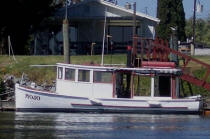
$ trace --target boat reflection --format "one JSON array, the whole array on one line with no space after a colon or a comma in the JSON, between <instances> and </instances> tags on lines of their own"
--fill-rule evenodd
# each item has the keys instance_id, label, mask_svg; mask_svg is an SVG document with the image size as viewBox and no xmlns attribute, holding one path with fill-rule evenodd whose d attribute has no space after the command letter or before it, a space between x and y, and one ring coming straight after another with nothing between
<instances>
[{"instance_id":1,"label":"boat reflection","mask_svg":"<svg viewBox=\"0 0 210 139\"><path fill-rule=\"evenodd\" d=\"M136 138L134 137L144 136L142 137L150 136L154 137L161 136L165 134L169 134L173 135L173 133L180 132L187 134L192 130L198 129L199 124L194 123L194 121L201 121L202 117L195 115L156 115L122 114L104 114L82 113L20 113L18 112L14 114L14 120L11 119L7 121L13 121L10 128L8 128L13 135L14 136L10 135L11 138L52 138L50 139L66 137L67 138L116 138L126 138L130 136ZM1 139L3 137L1 133L0 135ZM209 126L206 130L210 130ZM190 126L193 124L194 128Z\"/></svg>"}]
</instances>

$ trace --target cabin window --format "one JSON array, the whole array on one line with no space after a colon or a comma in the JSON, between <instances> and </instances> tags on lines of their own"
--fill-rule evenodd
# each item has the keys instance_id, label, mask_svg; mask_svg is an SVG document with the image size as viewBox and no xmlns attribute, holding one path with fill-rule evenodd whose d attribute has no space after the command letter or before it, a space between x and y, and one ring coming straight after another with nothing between
<instances>
[{"instance_id":1,"label":"cabin window","mask_svg":"<svg viewBox=\"0 0 210 139\"><path fill-rule=\"evenodd\" d=\"M74 81L75 79L75 69L73 69L65 68L65 80L70 80Z\"/></svg>"},{"instance_id":2,"label":"cabin window","mask_svg":"<svg viewBox=\"0 0 210 139\"><path fill-rule=\"evenodd\" d=\"M112 81L112 73L110 72L94 71L94 82L99 83L111 83Z\"/></svg>"},{"instance_id":3,"label":"cabin window","mask_svg":"<svg viewBox=\"0 0 210 139\"><path fill-rule=\"evenodd\" d=\"M58 67L58 79L62 79L63 77L63 68L62 67Z\"/></svg>"},{"instance_id":4,"label":"cabin window","mask_svg":"<svg viewBox=\"0 0 210 139\"><path fill-rule=\"evenodd\" d=\"M90 80L90 71L88 70L78 70L78 81L87 82L91 81Z\"/></svg>"}]
</instances>

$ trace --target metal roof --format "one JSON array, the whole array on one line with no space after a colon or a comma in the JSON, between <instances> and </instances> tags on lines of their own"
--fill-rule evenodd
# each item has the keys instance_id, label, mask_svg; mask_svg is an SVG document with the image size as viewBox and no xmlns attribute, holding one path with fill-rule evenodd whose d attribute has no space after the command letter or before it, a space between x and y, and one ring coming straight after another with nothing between
<instances>
[{"instance_id":1,"label":"metal roof","mask_svg":"<svg viewBox=\"0 0 210 139\"><path fill-rule=\"evenodd\" d=\"M108 15L107 18L115 19L125 19L132 20L133 12L133 10L131 9L126 9L126 8L116 4L103 0L85 0L79 3L70 5L68 9L68 16L70 16L70 18L79 19L91 19L94 17L94 19L104 19L104 14L100 16L98 14L100 14L96 12L93 14L97 14L95 16L94 15L90 15L87 13L83 13L81 16L81 14L78 8L77 10L76 8L86 4L88 4L91 6L93 6L94 2L96 4L100 4L103 6L108 8L107 15ZM157 23L161 22L160 21L159 19L148 15L140 12L136 11L136 18L139 19L144 19ZM58 17L63 18L65 11L65 7L59 9L57 13L56 14ZM117 14L124 14L123 16L119 15ZM111 11L111 12L109 11L110 9ZM103 10L105 9L100 9ZM115 10L114 12L112 11ZM126 14L127 16L124 15ZM117 13L114 13L115 12Z\"/></svg>"},{"instance_id":2,"label":"metal roof","mask_svg":"<svg viewBox=\"0 0 210 139\"><path fill-rule=\"evenodd\" d=\"M128 13L131 14L133 14L133 10L131 9L127 9L119 5L114 4L110 2L108 2L104 0L89 0L92 1L97 1L106 6L114 8ZM148 15L140 12L136 11L136 16L142 17L148 19L159 23L161 21L159 19Z\"/></svg>"}]
</instances>

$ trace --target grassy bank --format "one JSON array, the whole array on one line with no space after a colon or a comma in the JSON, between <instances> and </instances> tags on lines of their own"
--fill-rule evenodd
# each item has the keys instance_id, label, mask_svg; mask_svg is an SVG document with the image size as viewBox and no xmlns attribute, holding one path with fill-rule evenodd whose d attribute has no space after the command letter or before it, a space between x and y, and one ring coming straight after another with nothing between
<instances>
[{"instance_id":1,"label":"grassy bank","mask_svg":"<svg viewBox=\"0 0 210 139\"><path fill-rule=\"evenodd\" d=\"M54 80L55 80L55 67L47 67L43 68L34 67L30 67L30 65L36 65L40 64L47 65L55 65L56 63L63 62L63 56L16 56L17 62L17 63L11 58L13 57L4 56L0 56L0 77L1 79L4 75L9 74L13 75L16 77L20 78L22 74L23 73L27 74L29 78L39 84L46 82L49 84ZM71 63L74 64L86 64L91 62L96 64L100 64L101 62L101 58L100 54L95 56L72 56L71 59ZM104 59L104 63L107 64L125 64L126 62L126 55L113 55L111 60L111 55L107 55ZM204 75L205 71L200 65L193 63L189 63L189 66L190 72L195 74L200 77ZM206 91L205 89L192 85L191 88L194 94L201 94L205 96L206 95L210 96L210 92ZM182 95L192 95L189 93L191 93L189 85L187 82L183 82L184 94L182 91ZM208 64L210 64L210 56L197 56L199 57L194 57Z\"/></svg>"},{"instance_id":2,"label":"grassy bank","mask_svg":"<svg viewBox=\"0 0 210 139\"><path fill-rule=\"evenodd\" d=\"M29 76L30 80L32 80L38 83L42 83L45 82L49 83L55 80L55 68L51 67L39 67L41 68L35 67L30 67L30 65L55 65L56 63L63 62L63 56L16 56L17 62L17 63L11 58L13 57L4 56L0 56L0 77L1 79L4 75L9 74L13 75L16 77L20 78L23 72ZM87 64L91 62L96 64L100 64L101 62L101 56L99 55L96 55L92 56L72 56L71 59L71 63L74 64ZM104 57L104 64L112 63L117 64L125 64L126 60L126 56L124 55L116 55L112 56L112 60L110 55Z\"/></svg>"}]
</instances>

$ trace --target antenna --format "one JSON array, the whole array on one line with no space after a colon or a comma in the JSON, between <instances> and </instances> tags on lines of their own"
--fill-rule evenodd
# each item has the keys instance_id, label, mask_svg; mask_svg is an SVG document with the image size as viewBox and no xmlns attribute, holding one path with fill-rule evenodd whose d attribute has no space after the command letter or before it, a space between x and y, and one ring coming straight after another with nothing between
<instances>
[{"instance_id":1,"label":"antenna","mask_svg":"<svg viewBox=\"0 0 210 139\"><path fill-rule=\"evenodd\" d=\"M148 7L146 5L145 10L145 14L148 15Z\"/></svg>"}]
</instances>

